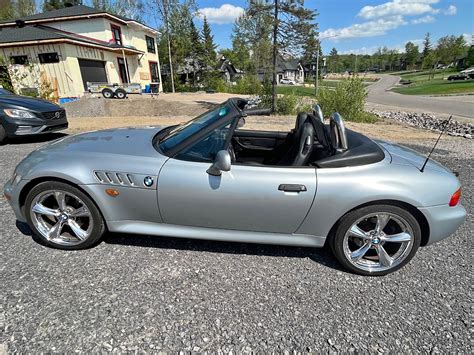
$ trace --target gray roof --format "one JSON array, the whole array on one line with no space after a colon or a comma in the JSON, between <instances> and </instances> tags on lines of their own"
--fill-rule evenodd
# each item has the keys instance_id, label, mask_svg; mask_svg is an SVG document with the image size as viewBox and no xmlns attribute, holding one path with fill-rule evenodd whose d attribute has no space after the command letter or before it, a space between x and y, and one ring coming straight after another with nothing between
<instances>
[{"instance_id":1,"label":"gray roof","mask_svg":"<svg viewBox=\"0 0 474 355\"><path fill-rule=\"evenodd\" d=\"M63 38L63 36L57 33L48 31L37 27L27 26L22 28L0 28L0 43L21 42L41 40L47 40Z\"/></svg>"},{"instance_id":2,"label":"gray roof","mask_svg":"<svg viewBox=\"0 0 474 355\"><path fill-rule=\"evenodd\" d=\"M32 26L27 26L20 28L0 28L0 44L6 43L35 41L59 39L72 40L81 42L87 44L99 45L113 49L131 49L135 51L141 52L134 48L118 45L114 43L110 43L82 36L76 35L72 33L62 31L58 29L41 25L36 25Z\"/></svg>"}]
</instances>

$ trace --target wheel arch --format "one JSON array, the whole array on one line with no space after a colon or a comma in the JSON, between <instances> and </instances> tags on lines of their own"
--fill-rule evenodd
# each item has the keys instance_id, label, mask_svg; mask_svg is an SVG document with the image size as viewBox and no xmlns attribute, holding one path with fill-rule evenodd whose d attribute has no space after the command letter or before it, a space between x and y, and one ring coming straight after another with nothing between
<instances>
[{"instance_id":1,"label":"wheel arch","mask_svg":"<svg viewBox=\"0 0 474 355\"><path fill-rule=\"evenodd\" d=\"M107 227L107 223L103 213L100 207L96 202L94 198L84 189L79 185L69 180L58 177L48 176L38 177L33 179L26 184L22 189L19 195L19 201L20 209L25 217L25 205L28 194L34 187L41 183L46 182L58 182L66 184L78 189L88 197L96 207L104 221L106 227Z\"/></svg>"},{"instance_id":2,"label":"wheel arch","mask_svg":"<svg viewBox=\"0 0 474 355\"><path fill-rule=\"evenodd\" d=\"M334 224L330 230L328 235L326 239L326 244L329 239L333 237L337 227L344 216L353 211L361 208L373 205L388 205L400 207L406 209L416 219L420 226L421 232L421 242L420 246L425 246L428 244L430 233L430 229L429 224L426 218L421 211L420 211L414 206L408 203L403 201L386 199L376 200L364 203L352 208L344 213Z\"/></svg>"}]
</instances>

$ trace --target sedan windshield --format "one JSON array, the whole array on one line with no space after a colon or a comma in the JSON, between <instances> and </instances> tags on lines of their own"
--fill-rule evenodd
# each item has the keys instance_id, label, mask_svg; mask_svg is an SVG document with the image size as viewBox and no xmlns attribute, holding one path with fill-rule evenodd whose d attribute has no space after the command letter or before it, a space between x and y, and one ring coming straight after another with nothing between
<instances>
[{"instance_id":1,"label":"sedan windshield","mask_svg":"<svg viewBox=\"0 0 474 355\"><path fill-rule=\"evenodd\" d=\"M230 111L230 108L226 105L222 105L203 114L183 124L174 127L166 133L165 137L162 137L159 143L159 147L161 151L166 152L172 149L188 138L216 122Z\"/></svg>"}]
</instances>

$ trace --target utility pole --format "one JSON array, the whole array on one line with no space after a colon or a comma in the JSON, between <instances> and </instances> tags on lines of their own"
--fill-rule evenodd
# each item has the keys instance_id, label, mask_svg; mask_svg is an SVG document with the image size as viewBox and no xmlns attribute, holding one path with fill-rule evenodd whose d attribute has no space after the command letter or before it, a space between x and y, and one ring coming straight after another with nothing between
<instances>
[{"instance_id":1,"label":"utility pole","mask_svg":"<svg viewBox=\"0 0 474 355\"><path fill-rule=\"evenodd\" d=\"M315 95L316 97L318 93L319 77L319 47L316 56L316 61L315 78Z\"/></svg>"}]
</instances>

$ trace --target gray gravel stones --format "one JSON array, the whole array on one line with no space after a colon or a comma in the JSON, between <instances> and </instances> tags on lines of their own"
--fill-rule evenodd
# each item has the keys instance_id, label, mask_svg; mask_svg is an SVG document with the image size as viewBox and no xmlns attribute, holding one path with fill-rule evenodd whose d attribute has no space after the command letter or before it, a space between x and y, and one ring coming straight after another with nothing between
<instances>
[{"instance_id":1,"label":"gray gravel stones","mask_svg":"<svg viewBox=\"0 0 474 355\"><path fill-rule=\"evenodd\" d=\"M392 111L387 111L371 110L369 111L381 118L388 119L392 119L409 125L436 131L440 131L445 127L446 120L438 119L435 115L427 113L419 113L399 111L394 112ZM446 133L453 136L458 136L470 139L474 138L474 124L459 122L455 120L451 120L446 130Z\"/></svg>"},{"instance_id":2,"label":"gray gravel stones","mask_svg":"<svg viewBox=\"0 0 474 355\"><path fill-rule=\"evenodd\" d=\"M472 284L472 228L473 166L471 141L452 139L442 140L432 157L459 173L463 184L463 203L469 213L469 219L454 236L435 245L421 249L409 265L394 274L380 278L362 277L343 272L328 251L315 249L213 242L131 235L107 235L101 244L88 250L67 252L44 247L16 227L13 214L4 198L0 198L0 254L2 258L0 279L1 323L0 344L11 353L68 353L190 351L229 352L282 352L286 351L317 352L449 352L472 353L472 302L469 294ZM0 147L0 186L10 177L16 164L40 143L30 140ZM432 142L409 146L424 153L430 149Z\"/></svg>"}]
</instances>

